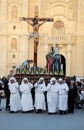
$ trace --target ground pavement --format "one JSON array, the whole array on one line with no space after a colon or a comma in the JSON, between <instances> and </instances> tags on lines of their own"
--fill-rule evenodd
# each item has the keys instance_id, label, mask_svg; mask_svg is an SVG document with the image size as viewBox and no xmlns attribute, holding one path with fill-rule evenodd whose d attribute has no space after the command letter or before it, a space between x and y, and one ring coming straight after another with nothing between
<instances>
[{"instance_id":1,"label":"ground pavement","mask_svg":"<svg viewBox=\"0 0 84 130\"><path fill-rule=\"evenodd\" d=\"M84 130L84 110L81 109L81 110L76 109L74 114L60 115L56 114L58 115L48 115L47 112L45 113L38 114L34 113L27 113L29 114L25 113L26 114L20 113L10 114L10 113L5 111L5 101L2 101L2 109L3 109L0 113L0 130Z\"/></svg>"}]
</instances>

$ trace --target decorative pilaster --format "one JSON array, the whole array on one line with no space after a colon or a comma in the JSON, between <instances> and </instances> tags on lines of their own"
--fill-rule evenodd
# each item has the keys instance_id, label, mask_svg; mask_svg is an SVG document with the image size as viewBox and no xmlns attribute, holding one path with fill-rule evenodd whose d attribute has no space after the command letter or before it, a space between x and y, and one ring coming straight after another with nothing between
<instances>
[{"instance_id":1,"label":"decorative pilaster","mask_svg":"<svg viewBox=\"0 0 84 130\"><path fill-rule=\"evenodd\" d=\"M67 54L66 63L66 75L69 76L71 75L71 53L72 47L69 43L67 46L67 49L66 54L67 52L66 56Z\"/></svg>"}]
</instances>

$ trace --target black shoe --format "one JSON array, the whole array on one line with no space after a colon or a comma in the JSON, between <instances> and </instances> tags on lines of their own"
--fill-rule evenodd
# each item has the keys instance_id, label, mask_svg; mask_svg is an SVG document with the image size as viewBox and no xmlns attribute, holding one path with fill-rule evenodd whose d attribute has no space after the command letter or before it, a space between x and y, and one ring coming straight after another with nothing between
<instances>
[{"instance_id":1,"label":"black shoe","mask_svg":"<svg viewBox=\"0 0 84 130\"><path fill-rule=\"evenodd\" d=\"M63 115L63 111L60 110L59 115Z\"/></svg>"},{"instance_id":2,"label":"black shoe","mask_svg":"<svg viewBox=\"0 0 84 130\"><path fill-rule=\"evenodd\" d=\"M52 113L48 113L48 115L52 115Z\"/></svg>"},{"instance_id":3,"label":"black shoe","mask_svg":"<svg viewBox=\"0 0 84 130\"><path fill-rule=\"evenodd\" d=\"M10 113L14 113L14 111L10 111Z\"/></svg>"},{"instance_id":4,"label":"black shoe","mask_svg":"<svg viewBox=\"0 0 84 130\"><path fill-rule=\"evenodd\" d=\"M68 115L70 112L70 110L68 110Z\"/></svg>"},{"instance_id":5,"label":"black shoe","mask_svg":"<svg viewBox=\"0 0 84 130\"><path fill-rule=\"evenodd\" d=\"M58 114L56 112L54 113L47 113L50 115Z\"/></svg>"},{"instance_id":6,"label":"black shoe","mask_svg":"<svg viewBox=\"0 0 84 130\"><path fill-rule=\"evenodd\" d=\"M4 110L9 111L10 111L10 107L8 107Z\"/></svg>"},{"instance_id":7,"label":"black shoe","mask_svg":"<svg viewBox=\"0 0 84 130\"><path fill-rule=\"evenodd\" d=\"M72 114L75 112L73 111L69 112Z\"/></svg>"},{"instance_id":8,"label":"black shoe","mask_svg":"<svg viewBox=\"0 0 84 130\"><path fill-rule=\"evenodd\" d=\"M78 105L78 109L81 109L83 107L79 106Z\"/></svg>"},{"instance_id":9,"label":"black shoe","mask_svg":"<svg viewBox=\"0 0 84 130\"><path fill-rule=\"evenodd\" d=\"M22 113L27 113L27 111L22 111Z\"/></svg>"},{"instance_id":10,"label":"black shoe","mask_svg":"<svg viewBox=\"0 0 84 130\"><path fill-rule=\"evenodd\" d=\"M27 111L27 113L31 113L35 111L34 110L31 110Z\"/></svg>"},{"instance_id":11,"label":"black shoe","mask_svg":"<svg viewBox=\"0 0 84 130\"><path fill-rule=\"evenodd\" d=\"M67 111L64 111L65 116L67 113Z\"/></svg>"},{"instance_id":12,"label":"black shoe","mask_svg":"<svg viewBox=\"0 0 84 130\"><path fill-rule=\"evenodd\" d=\"M35 111L37 112L35 113L42 113L42 110L40 109Z\"/></svg>"}]
</instances>

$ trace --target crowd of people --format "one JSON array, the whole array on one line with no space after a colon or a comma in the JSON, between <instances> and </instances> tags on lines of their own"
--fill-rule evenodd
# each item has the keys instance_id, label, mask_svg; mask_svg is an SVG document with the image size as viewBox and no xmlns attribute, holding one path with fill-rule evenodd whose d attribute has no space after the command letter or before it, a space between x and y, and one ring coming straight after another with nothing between
<instances>
[{"instance_id":1,"label":"crowd of people","mask_svg":"<svg viewBox=\"0 0 84 130\"><path fill-rule=\"evenodd\" d=\"M1 99L3 96L4 95L6 99L6 111L8 111L11 113L15 113L20 112L25 113L34 112L39 113L47 111L49 115L50 114L59 114L61 115L71 113L73 114L74 112L74 107L81 109L84 108L84 80L76 81L76 79L72 78L67 78L67 77L63 79L61 78L57 79L53 77L51 78L49 83L47 84L45 83L45 79L42 77L35 83L29 81L27 77L23 78L20 85L16 80L15 77L10 77L8 81L6 77L1 78L0 81L0 112L1 110Z\"/></svg>"}]
</instances>

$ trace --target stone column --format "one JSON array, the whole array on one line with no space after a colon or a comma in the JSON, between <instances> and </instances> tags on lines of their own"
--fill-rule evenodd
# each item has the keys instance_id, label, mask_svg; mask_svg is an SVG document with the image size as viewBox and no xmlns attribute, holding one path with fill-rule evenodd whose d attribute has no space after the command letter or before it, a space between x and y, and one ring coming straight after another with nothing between
<instances>
[{"instance_id":1,"label":"stone column","mask_svg":"<svg viewBox=\"0 0 84 130\"><path fill-rule=\"evenodd\" d=\"M76 43L76 54L75 58L76 62L76 76L81 77L83 77L84 75L84 36L79 36L78 38L77 36Z\"/></svg>"},{"instance_id":2,"label":"stone column","mask_svg":"<svg viewBox=\"0 0 84 130\"><path fill-rule=\"evenodd\" d=\"M22 61L29 59L28 58L28 39L26 35L24 36L22 36Z\"/></svg>"},{"instance_id":3,"label":"stone column","mask_svg":"<svg viewBox=\"0 0 84 130\"><path fill-rule=\"evenodd\" d=\"M5 1L1 0L0 3L0 19L1 17L0 22L0 77L4 76L2 75L6 76L7 72L6 74L7 70L7 0L3 0Z\"/></svg>"},{"instance_id":4,"label":"stone column","mask_svg":"<svg viewBox=\"0 0 84 130\"><path fill-rule=\"evenodd\" d=\"M20 17L28 17L29 13L28 15L28 0L23 0L22 4L22 8L21 12L22 10L21 14L22 16ZM24 21L21 21L21 26L22 24L21 28L21 32L23 33L23 35L28 33L28 23Z\"/></svg>"},{"instance_id":5,"label":"stone column","mask_svg":"<svg viewBox=\"0 0 84 130\"><path fill-rule=\"evenodd\" d=\"M66 54L67 52L66 65L66 76L70 76L71 74L71 51L72 47L69 43L67 46L67 50Z\"/></svg>"},{"instance_id":6,"label":"stone column","mask_svg":"<svg viewBox=\"0 0 84 130\"><path fill-rule=\"evenodd\" d=\"M22 62L28 59L28 48L29 50L28 46L29 42L28 44L28 35L27 37L28 33L28 23L24 21L20 21L21 29L20 27L21 31L20 33L21 37L21 43L22 41L21 46L21 53L22 57L19 59L21 59L20 62ZM29 13L28 15L28 4L29 6L28 0L23 0L22 3L21 8L20 17L28 17Z\"/></svg>"},{"instance_id":7,"label":"stone column","mask_svg":"<svg viewBox=\"0 0 84 130\"><path fill-rule=\"evenodd\" d=\"M7 72L6 74L7 70L7 36L0 36L0 69L1 67L0 71L0 75L1 77L5 75L6 77Z\"/></svg>"}]
</instances>

